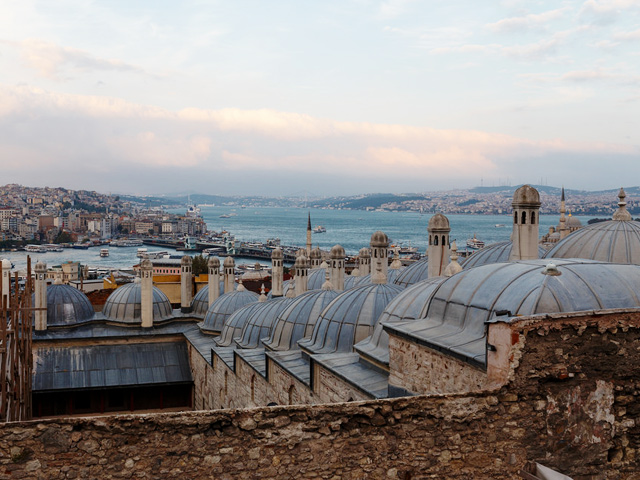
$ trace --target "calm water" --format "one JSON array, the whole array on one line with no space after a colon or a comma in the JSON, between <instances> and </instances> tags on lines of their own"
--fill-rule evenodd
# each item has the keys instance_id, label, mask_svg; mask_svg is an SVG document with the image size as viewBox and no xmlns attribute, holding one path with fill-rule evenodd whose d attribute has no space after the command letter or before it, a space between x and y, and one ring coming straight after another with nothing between
<instances>
[{"instance_id":1,"label":"calm water","mask_svg":"<svg viewBox=\"0 0 640 480\"><path fill-rule=\"evenodd\" d=\"M427 226L430 216L413 213L284 208L269 207L259 208L201 207L203 217L207 223L209 230L219 231L226 230L233 234L240 241L265 241L269 238L280 238L283 244L305 246L306 239L307 213L311 214L312 229L319 225L326 227L326 233L312 234L313 244L327 250L336 244L342 245L348 254L355 254L364 246L368 246L371 234L380 229L389 236L394 244L418 247L418 252L425 253L427 246ZM459 249L466 245L466 240L474 235L487 244L509 239L511 232L511 215L449 215L451 230L451 239L457 241ZM67 249L62 252L30 253L33 264L41 260L52 266L68 261L78 261L91 267L130 267L140 261L136 256L138 247L110 247L110 257L103 258L99 256L100 247L94 247L87 250ZM0 257L10 259L19 270L26 267L26 252L1 252ZM559 215L541 215L540 220L540 235L547 233L549 226L558 225ZM172 254L180 253L167 248L144 246L150 251L167 251ZM578 217L585 226L590 217ZM236 214L228 218L218 218L223 214ZM184 213L184 209L170 211L174 213ZM504 223L504 228L495 226ZM243 263L256 263L252 260Z\"/></svg>"}]
</instances>

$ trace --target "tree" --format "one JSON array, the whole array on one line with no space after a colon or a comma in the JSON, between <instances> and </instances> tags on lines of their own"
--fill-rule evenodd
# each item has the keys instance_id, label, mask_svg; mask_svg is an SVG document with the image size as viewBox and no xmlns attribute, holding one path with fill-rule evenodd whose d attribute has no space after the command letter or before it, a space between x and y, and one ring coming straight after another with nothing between
<instances>
[{"instance_id":1,"label":"tree","mask_svg":"<svg viewBox=\"0 0 640 480\"><path fill-rule=\"evenodd\" d=\"M57 236L54 241L54 243L58 244L63 243L69 243L72 241L71 237L69 233L65 231L61 231Z\"/></svg>"},{"instance_id":2,"label":"tree","mask_svg":"<svg viewBox=\"0 0 640 480\"><path fill-rule=\"evenodd\" d=\"M201 255L197 255L193 257L192 270L193 275L199 275L208 272L208 259Z\"/></svg>"}]
</instances>

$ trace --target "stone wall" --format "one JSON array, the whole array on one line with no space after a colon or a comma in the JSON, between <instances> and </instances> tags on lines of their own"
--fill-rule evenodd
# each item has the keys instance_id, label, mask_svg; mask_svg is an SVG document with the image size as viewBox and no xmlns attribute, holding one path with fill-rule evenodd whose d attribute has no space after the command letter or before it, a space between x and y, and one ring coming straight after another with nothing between
<instances>
[{"instance_id":1,"label":"stone wall","mask_svg":"<svg viewBox=\"0 0 640 480\"><path fill-rule=\"evenodd\" d=\"M0 425L0 478L34 478L51 479L74 478L340 478L349 479L382 478L514 479L527 461L538 461L577 479L640 478L640 313L616 312L583 316L522 319L507 325L514 339L509 356L512 360L507 384L495 391L448 395L436 395L342 404L145 415L61 419ZM250 386L231 385L230 380L226 388L246 393Z\"/></svg>"}]
</instances>

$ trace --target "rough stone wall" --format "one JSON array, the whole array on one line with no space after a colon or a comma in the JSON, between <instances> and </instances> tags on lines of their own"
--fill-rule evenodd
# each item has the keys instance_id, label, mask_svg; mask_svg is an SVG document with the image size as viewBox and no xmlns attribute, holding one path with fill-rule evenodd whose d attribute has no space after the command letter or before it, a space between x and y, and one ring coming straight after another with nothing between
<instances>
[{"instance_id":1,"label":"rough stone wall","mask_svg":"<svg viewBox=\"0 0 640 480\"><path fill-rule=\"evenodd\" d=\"M370 397L346 382L337 377L328 370L316 363L313 370L314 380L314 392L318 399L318 402L327 403L335 403L349 401L368 400Z\"/></svg>"},{"instance_id":2,"label":"rough stone wall","mask_svg":"<svg viewBox=\"0 0 640 480\"><path fill-rule=\"evenodd\" d=\"M269 382L271 386L274 397L274 401L280 405L297 404L315 404L320 402L306 384L302 383L277 364L269 360L268 366L269 370Z\"/></svg>"},{"instance_id":3,"label":"rough stone wall","mask_svg":"<svg viewBox=\"0 0 640 480\"><path fill-rule=\"evenodd\" d=\"M389 335L389 363L390 369L389 384L414 393L445 393L474 391L482 389L487 383L487 376L485 372L454 358L440 354L426 347L421 346L394 335Z\"/></svg>"}]
</instances>

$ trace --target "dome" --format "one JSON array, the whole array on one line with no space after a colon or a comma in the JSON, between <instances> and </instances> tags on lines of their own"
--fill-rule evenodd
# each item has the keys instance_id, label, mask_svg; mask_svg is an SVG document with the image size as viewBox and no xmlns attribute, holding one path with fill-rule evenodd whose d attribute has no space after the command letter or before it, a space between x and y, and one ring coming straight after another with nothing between
<instances>
[{"instance_id":1,"label":"dome","mask_svg":"<svg viewBox=\"0 0 640 480\"><path fill-rule=\"evenodd\" d=\"M640 298L637 287L640 282L640 267L633 265L624 265L573 259L557 259L553 268L547 266L549 260L537 259L525 261L491 264L469 269L446 279L437 288L432 296L423 319L399 327L430 347L480 366L486 365L486 323L495 317L497 312L502 311L511 316L599 310L613 308L630 308L640 306Z\"/></svg>"},{"instance_id":2,"label":"dome","mask_svg":"<svg viewBox=\"0 0 640 480\"><path fill-rule=\"evenodd\" d=\"M230 315L222 328L220 336L213 339L218 346L225 347L235 345L234 340L240 337L241 334L248 319L254 311L258 310L264 304L260 302L252 302L240 308Z\"/></svg>"},{"instance_id":3,"label":"dome","mask_svg":"<svg viewBox=\"0 0 640 480\"><path fill-rule=\"evenodd\" d=\"M348 290L358 285L359 283L364 277L358 276L348 275L346 276L345 277L344 286L344 290ZM371 283L370 278L370 274L369 276L368 283Z\"/></svg>"},{"instance_id":4,"label":"dome","mask_svg":"<svg viewBox=\"0 0 640 480\"><path fill-rule=\"evenodd\" d=\"M141 283L136 281L117 288L107 299L102 310L103 315L109 320L126 323L141 323ZM172 309L171 304L167 296L158 288L154 286L152 288L153 310L153 320L155 321L168 319L172 317Z\"/></svg>"},{"instance_id":5,"label":"dome","mask_svg":"<svg viewBox=\"0 0 640 480\"><path fill-rule=\"evenodd\" d=\"M273 249L271 256L272 259L283 259L284 257L282 249L279 247L275 247L277 248Z\"/></svg>"},{"instance_id":6,"label":"dome","mask_svg":"<svg viewBox=\"0 0 640 480\"><path fill-rule=\"evenodd\" d=\"M2 260L2 269L11 269L11 261L5 258L5 259Z\"/></svg>"},{"instance_id":7,"label":"dome","mask_svg":"<svg viewBox=\"0 0 640 480\"><path fill-rule=\"evenodd\" d=\"M389 243L389 239L388 237L384 232L380 231L377 231L372 234L370 242L370 246L373 248L376 247L387 247Z\"/></svg>"},{"instance_id":8,"label":"dome","mask_svg":"<svg viewBox=\"0 0 640 480\"><path fill-rule=\"evenodd\" d=\"M298 348L297 341L310 337L314 326L320 314L328 304L340 294L333 290L319 290L317 291L308 291L297 297L280 313L274 325L269 340L264 344L269 348L273 350L293 350Z\"/></svg>"},{"instance_id":9,"label":"dome","mask_svg":"<svg viewBox=\"0 0 640 480\"><path fill-rule=\"evenodd\" d=\"M387 271L387 284L394 284L396 279L405 271L407 267L397 269L393 269L389 268ZM372 274L370 274L360 277L356 277L355 285L359 286L366 285L372 283ZM346 290L346 283L345 288Z\"/></svg>"},{"instance_id":10,"label":"dome","mask_svg":"<svg viewBox=\"0 0 640 480\"><path fill-rule=\"evenodd\" d=\"M353 345L371 335L374 327L380 315L390 301L401 292L401 288L396 285L388 284L371 284L356 287L342 293L335 298L322 312L313 330L311 338L299 342L300 347L314 354L352 351Z\"/></svg>"},{"instance_id":11,"label":"dome","mask_svg":"<svg viewBox=\"0 0 640 480\"><path fill-rule=\"evenodd\" d=\"M320 290L325 281L327 269L317 267L310 270L309 271L307 282L309 282L307 286L308 290Z\"/></svg>"},{"instance_id":12,"label":"dome","mask_svg":"<svg viewBox=\"0 0 640 480\"><path fill-rule=\"evenodd\" d=\"M227 256L223 262L223 267L235 267L235 262L232 256Z\"/></svg>"},{"instance_id":13,"label":"dome","mask_svg":"<svg viewBox=\"0 0 640 480\"><path fill-rule=\"evenodd\" d=\"M514 193L512 205L515 207L519 206L526 207L526 206L539 207L541 203L539 194L537 190L529 185L523 185L517 189Z\"/></svg>"},{"instance_id":14,"label":"dome","mask_svg":"<svg viewBox=\"0 0 640 480\"><path fill-rule=\"evenodd\" d=\"M204 317L206 314L209 306L209 302L208 295L209 285L207 284L201 288L193 298L191 306L192 308L192 315L198 317ZM224 292L224 282L222 279L219 283L219 292Z\"/></svg>"},{"instance_id":15,"label":"dome","mask_svg":"<svg viewBox=\"0 0 640 480\"><path fill-rule=\"evenodd\" d=\"M472 254L461 262L463 269L467 269L488 264L508 262L513 244L511 240L508 240L488 245ZM540 245L538 248L538 256L541 257L546 253L545 249Z\"/></svg>"},{"instance_id":16,"label":"dome","mask_svg":"<svg viewBox=\"0 0 640 480\"><path fill-rule=\"evenodd\" d=\"M402 270L392 282L402 287L408 287L428 278L428 257L426 257L409 265Z\"/></svg>"},{"instance_id":17,"label":"dome","mask_svg":"<svg viewBox=\"0 0 640 480\"><path fill-rule=\"evenodd\" d=\"M282 297L286 296L290 288L293 289L295 286L293 281L293 278L290 279L283 282L282 293ZM273 298L272 291L273 293L273 289L271 289L267 295L267 299L269 299Z\"/></svg>"},{"instance_id":18,"label":"dome","mask_svg":"<svg viewBox=\"0 0 640 480\"><path fill-rule=\"evenodd\" d=\"M361 354L385 365L389 363L388 335L383 328L383 324L390 322L407 321L413 321L424 317L433 292L447 277L435 277L418 283L404 290L390 302L380 316L373 332L372 336L355 345L356 351Z\"/></svg>"},{"instance_id":19,"label":"dome","mask_svg":"<svg viewBox=\"0 0 640 480\"><path fill-rule=\"evenodd\" d=\"M55 284L47 287L46 297L47 309L47 326L69 326L85 322L92 319L95 313L93 306L87 296L81 291L69 285L59 284Z\"/></svg>"},{"instance_id":20,"label":"dome","mask_svg":"<svg viewBox=\"0 0 640 480\"><path fill-rule=\"evenodd\" d=\"M428 231L435 230L450 230L450 226L448 218L444 215L439 213L434 215L429 219L428 226Z\"/></svg>"},{"instance_id":21,"label":"dome","mask_svg":"<svg viewBox=\"0 0 640 480\"><path fill-rule=\"evenodd\" d=\"M239 287L237 290L223 294L209 307L204 318L204 322L201 326L202 330L214 332L220 332L226 321L235 311L248 304L253 302L257 302L259 296L255 293Z\"/></svg>"},{"instance_id":22,"label":"dome","mask_svg":"<svg viewBox=\"0 0 640 480\"><path fill-rule=\"evenodd\" d=\"M262 339L269 338L273 326L278 316L286 308L295 300L284 296L267 302L261 303L259 308L253 309L247 319L239 338L236 341L238 347L246 349L251 348L257 348L262 346Z\"/></svg>"},{"instance_id":23,"label":"dome","mask_svg":"<svg viewBox=\"0 0 640 480\"><path fill-rule=\"evenodd\" d=\"M565 220L565 224L567 228L572 228L574 229L583 227L581 222L577 217L569 215Z\"/></svg>"},{"instance_id":24,"label":"dome","mask_svg":"<svg viewBox=\"0 0 640 480\"><path fill-rule=\"evenodd\" d=\"M545 254L544 258L581 258L614 263L635 264L640 264L640 223L635 221L623 221L612 220L601 222L586 226L571 233L558 243Z\"/></svg>"},{"instance_id":25,"label":"dome","mask_svg":"<svg viewBox=\"0 0 640 480\"><path fill-rule=\"evenodd\" d=\"M312 249L310 253L310 259L314 260L318 260L322 258L322 254L320 249L321 248L317 247L313 249Z\"/></svg>"}]
</instances>

